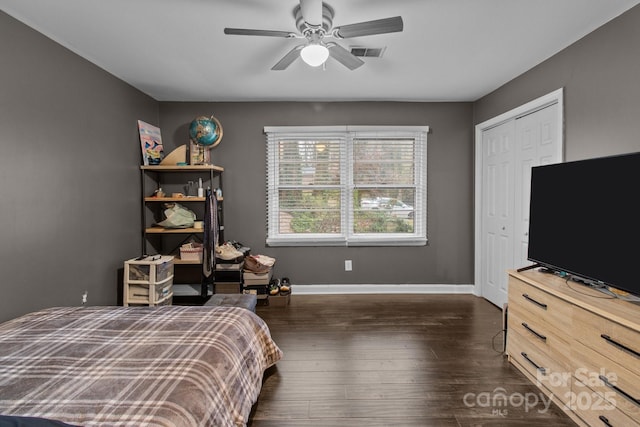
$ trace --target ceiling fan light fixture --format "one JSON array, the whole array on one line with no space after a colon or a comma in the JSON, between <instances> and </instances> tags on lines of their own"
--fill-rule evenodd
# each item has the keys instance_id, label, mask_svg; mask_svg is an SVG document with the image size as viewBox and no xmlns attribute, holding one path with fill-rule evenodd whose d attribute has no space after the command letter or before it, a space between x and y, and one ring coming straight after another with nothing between
<instances>
[{"instance_id":1,"label":"ceiling fan light fixture","mask_svg":"<svg viewBox=\"0 0 640 427\"><path fill-rule=\"evenodd\" d=\"M365 64L360 58L334 41L325 42L325 38L341 39L398 32L403 32L403 21L401 16L362 22L333 27L334 9L322 0L296 0L300 3L294 7L293 14L298 34L286 31L252 29L246 28L224 28L224 34L237 35L262 36L307 39L302 43L297 45L283 56L271 69L275 71L284 70L300 57L308 66L319 67L326 63L329 56L350 70L354 70ZM365 54L368 58L374 55ZM366 53L370 49L364 49Z\"/></svg>"},{"instance_id":2,"label":"ceiling fan light fixture","mask_svg":"<svg viewBox=\"0 0 640 427\"><path fill-rule=\"evenodd\" d=\"M329 56L329 51L327 47L321 44L317 43L311 43L306 46L300 51L300 55L304 62L313 67L317 67L325 63Z\"/></svg>"}]
</instances>

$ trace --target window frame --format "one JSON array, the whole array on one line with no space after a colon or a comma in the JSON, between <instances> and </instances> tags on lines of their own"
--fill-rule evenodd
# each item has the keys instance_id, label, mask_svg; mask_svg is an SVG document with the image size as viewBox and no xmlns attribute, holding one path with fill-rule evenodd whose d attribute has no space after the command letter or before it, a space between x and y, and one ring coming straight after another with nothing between
<instances>
[{"instance_id":1,"label":"window frame","mask_svg":"<svg viewBox=\"0 0 640 427\"><path fill-rule=\"evenodd\" d=\"M266 242L267 246L423 246L427 244L427 138L429 126L267 126L263 128L266 136L267 152L266 179L267 189L267 230ZM279 203L279 191L286 186L279 184L279 170L280 166L277 146L284 139L294 140L298 139L311 141L332 138L340 141L340 184L337 186L340 190L341 209L340 213L341 233L280 234L279 229L280 208ZM354 160L353 156L354 144L355 139L414 139L414 182L407 188L415 188L413 233L354 233L354 214L353 197L356 190L353 174ZM391 185L392 189L399 185Z\"/></svg>"}]
</instances>

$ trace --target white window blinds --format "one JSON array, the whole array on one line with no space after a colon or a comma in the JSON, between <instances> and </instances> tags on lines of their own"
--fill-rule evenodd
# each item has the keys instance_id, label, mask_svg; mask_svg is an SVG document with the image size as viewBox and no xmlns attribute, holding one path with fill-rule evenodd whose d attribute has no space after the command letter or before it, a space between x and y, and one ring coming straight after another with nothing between
<instances>
[{"instance_id":1,"label":"white window blinds","mask_svg":"<svg viewBox=\"0 0 640 427\"><path fill-rule=\"evenodd\" d=\"M428 127L359 127L266 127L267 143L267 244L272 246L283 245L422 245L426 243L426 138Z\"/></svg>"}]
</instances>

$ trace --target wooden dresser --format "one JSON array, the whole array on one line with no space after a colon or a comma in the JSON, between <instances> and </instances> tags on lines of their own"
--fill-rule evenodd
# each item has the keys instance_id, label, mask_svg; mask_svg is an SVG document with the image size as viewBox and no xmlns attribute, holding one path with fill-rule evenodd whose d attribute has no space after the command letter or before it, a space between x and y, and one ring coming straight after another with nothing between
<instances>
[{"instance_id":1,"label":"wooden dresser","mask_svg":"<svg viewBox=\"0 0 640 427\"><path fill-rule=\"evenodd\" d=\"M511 362L580 425L591 426L640 426L640 331L640 305L616 299L578 283L551 274L529 270L522 272L509 271L509 284L506 351Z\"/></svg>"}]
</instances>

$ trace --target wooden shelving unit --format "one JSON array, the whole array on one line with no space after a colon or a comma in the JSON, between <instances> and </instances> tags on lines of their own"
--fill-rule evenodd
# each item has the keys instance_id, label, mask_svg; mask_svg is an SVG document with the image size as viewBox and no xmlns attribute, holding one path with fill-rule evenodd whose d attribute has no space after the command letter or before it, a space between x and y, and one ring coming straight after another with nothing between
<instances>
[{"instance_id":1,"label":"wooden shelving unit","mask_svg":"<svg viewBox=\"0 0 640 427\"><path fill-rule=\"evenodd\" d=\"M180 240L187 240L191 236L201 241L204 232L204 228L183 228L169 229L154 225L162 219L163 203L179 203L196 212L197 220L201 220L206 198L186 194L182 197L169 196L174 193L184 193L184 185L189 181L202 178L204 188L210 187L214 192L216 188L222 188L222 174L225 168L215 165L188 165L184 166L170 165L158 165L156 166L140 166L141 173L142 203L141 210L142 232L142 249L144 254L152 254L156 253L175 256L173 261L175 268L173 288L174 300L180 303L184 296L189 302L194 298L196 303L209 297L208 285L201 273L201 262L190 260L181 260L179 256ZM222 203L222 198L217 198L218 204L218 220L220 227L220 241L224 240L224 234ZM162 187L166 196L162 197L154 197L154 191Z\"/></svg>"}]
</instances>

